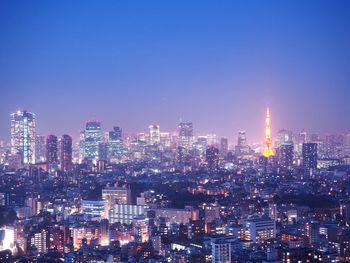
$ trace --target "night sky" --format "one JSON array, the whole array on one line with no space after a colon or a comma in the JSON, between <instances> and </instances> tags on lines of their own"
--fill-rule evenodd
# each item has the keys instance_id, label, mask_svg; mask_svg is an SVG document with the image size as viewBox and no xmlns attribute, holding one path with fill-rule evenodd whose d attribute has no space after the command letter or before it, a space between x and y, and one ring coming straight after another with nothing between
<instances>
[{"instance_id":1,"label":"night sky","mask_svg":"<svg viewBox=\"0 0 350 263\"><path fill-rule=\"evenodd\" d=\"M350 127L350 1L205 1L201 0L163 1L25 1L1 0L0 8L0 138L9 140L10 114L20 108L36 113L38 134L46 135L52 133L59 135L66 133L76 136L83 127L86 120L97 119L101 121L103 130L110 130L115 124L130 133L146 130L149 124L159 124L162 130L175 130L180 119L193 121L196 135L212 132L235 139L239 130L246 130L249 142L262 140L264 135L264 117L267 105L271 108L273 134L283 128L324 133L347 131Z\"/></svg>"}]
</instances>

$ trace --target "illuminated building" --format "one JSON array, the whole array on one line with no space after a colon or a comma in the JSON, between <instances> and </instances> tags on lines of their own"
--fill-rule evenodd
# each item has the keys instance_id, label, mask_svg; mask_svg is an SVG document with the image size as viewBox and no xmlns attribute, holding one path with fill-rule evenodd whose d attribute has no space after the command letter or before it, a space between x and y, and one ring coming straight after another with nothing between
<instances>
[{"instance_id":1,"label":"illuminated building","mask_svg":"<svg viewBox=\"0 0 350 263\"><path fill-rule=\"evenodd\" d=\"M61 141L61 156L60 160L61 164L61 170L66 172L67 171L71 170L72 166L72 137L68 135L63 135Z\"/></svg>"},{"instance_id":2,"label":"illuminated building","mask_svg":"<svg viewBox=\"0 0 350 263\"><path fill-rule=\"evenodd\" d=\"M277 237L276 236L276 225L275 221L270 219L271 218L253 218L245 221L245 225L247 230L246 237L247 239L252 241L252 242L260 244L269 239Z\"/></svg>"},{"instance_id":3,"label":"illuminated building","mask_svg":"<svg viewBox=\"0 0 350 263\"><path fill-rule=\"evenodd\" d=\"M35 125L35 114L25 111L18 111L15 113L11 114L11 153L13 156L20 155L22 164L35 164L35 144L36 140Z\"/></svg>"},{"instance_id":4,"label":"illuminated building","mask_svg":"<svg viewBox=\"0 0 350 263\"><path fill-rule=\"evenodd\" d=\"M35 147L36 148L35 153L36 159L36 163L41 163L46 161L46 140L45 136L36 136L36 140Z\"/></svg>"},{"instance_id":5,"label":"illuminated building","mask_svg":"<svg viewBox=\"0 0 350 263\"><path fill-rule=\"evenodd\" d=\"M83 239L86 239L86 243L89 244L90 244L92 240L97 239L100 237L100 227L99 229L98 225L82 225L80 226L76 226L72 229L73 237L73 244L76 249L80 247L83 241Z\"/></svg>"},{"instance_id":6,"label":"illuminated building","mask_svg":"<svg viewBox=\"0 0 350 263\"><path fill-rule=\"evenodd\" d=\"M238 133L238 137L237 146L235 147L235 151L236 155L242 155L249 154L250 150L250 148L247 143L246 133L245 131L241 131Z\"/></svg>"},{"instance_id":7,"label":"illuminated building","mask_svg":"<svg viewBox=\"0 0 350 263\"><path fill-rule=\"evenodd\" d=\"M181 122L179 125L179 132L178 141L179 145L187 150L191 148L192 148L193 140L193 123L191 122Z\"/></svg>"},{"instance_id":8,"label":"illuminated building","mask_svg":"<svg viewBox=\"0 0 350 263\"><path fill-rule=\"evenodd\" d=\"M296 224L298 219L298 214L296 209L291 209L287 211L287 216L288 224Z\"/></svg>"},{"instance_id":9,"label":"illuminated building","mask_svg":"<svg viewBox=\"0 0 350 263\"><path fill-rule=\"evenodd\" d=\"M222 137L220 141L220 152L222 156L226 156L228 152L228 139L223 137Z\"/></svg>"},{"instance_id":10,"label":"illuminated building","mask_svg":"<svg viewBox=\"0 0 350 263\"><path fill-rule=\"evenodd\" d=\"M268 209L269 214L269 218L275 221L277 221L277 204L269 204Z\"/></svg>"},{"instance_id":11,"label":"illuminated building","mask_svg":"<svg viewBox=\"0 0 350 263\"><path fill-rule=\"evenodd\" d=\"M85 154L85 133L86 132L82 131L79 133L78 150L78 160L80 164L84 158Z\"/></svg>"},{"instance_id":12,"label":"illuminated building","mask_svg":"<svg viewBox=\"0 0 350 263\"><path fill-rule=\"evenodd\" d=\"M271 135L270 118L270 112L268 107L267 109L266 119L265 140L265 145L263 154L265 157L269 157L274 155L273 152L271 142Z\"/></svg>"},{"instance_id":13,"label":"illuminated building","mask_svg":"<svg viewBox=\"0 0 350 263\"><path fill-rule=\"evenodd\" d=\"M288 168L292 167L293 163L294 153L294 147L292 142L285 142L280 145L278 154L279 164L284 168Z\"/></svg>"},{"instance_id":14,"label":"illuminated building","mask_svg":"<svg viewBox=\"0 0 350 263\"><path fill-rule=\"evenodd\" d=\"M158 218L163 217L161 218L166 218L170 225L171 224L175 223L178 224L188 224L192 218L192 220L197 220L199 217L199 213L197 209L193 209L193 207L189 206L188 206L183 209L167 208L153 208L149 210L156 212L155 213L155 217Z\"/></svg>"},{"instance_id":15,"label":"illuminated building","mask_svg":"<svg viewBox=\"0 0 350 263\"><path fill-rule=\"evenodd\" d=\"M64 231L61 227L55 226L52 230L50 234L50 248L52 249L56 249L60 252L62 253L64 250Z\"/></svg>"},{"instance_id":16,"label":"illuminated building","mask_svg":"<svg viewBox=\"0 0 350 263\"><path fill-rule=\"evenodd\" d=\"M55 165L56 167L58 163L58 141L56 136L54 135L48 135L46 142L46 154L47 170L55 169Z\"/></svg>"},{"instance_id":17,"label":"illuminated building","mask_svg":"<svg viewBox=\"0 0 350 263\"><path fill-rule=\"evenodd\" d=\"M0 250L4 250L8 249L13 250L15 244L14 243L15 235L13 226L3 226L0 230Z\"/></svg>"},{"instance_id":18,"label":"illuminated building","mask_svg":"<svg viewBox=\"0 0 350 263\"><path fill-rule=\"evenodd\" d=\"M206 160L208 165L208 169L211 170L213 170L218 169L219 163L219 151L215 146L211 146L206 149Z\"/></svg>"},{"instance_id":19,"label":"illuminated building","mask_svg":"<svg viewBox=\"0 0 350 263\"><path fill-rule=\"evenodd\" d=\"M84 158L85 158L89 160L97 161L99 157L99 144L101 141L102 137L101 130L101 126L100 122L96 121L87 121L86 126L84 138Z\"/></svg>"},{"instance_id":20,"label":"illuminated building","mask_svg":"<svg viewBox=\"0 0 350 263\"><path fill-rule=\"evenodd\" d=\"M133 230L136 243L137 242L148 242L149 238L149 219L143 215L135 216L132 222L133 226Z\"/></svg>"},{"instance_id":21,"label":"illuminated building","mask_svg":"<svg viewBox=\"0 0 350 263\"><path fill-rule=\"evenodd\" d=\"M212 253L212 263L231 263L231 243L226 240L224 239L226 238L216 238L218 239L213 239L211 243Z\"/></svg>"},{"instance_id":22,"label":"illuminated building","mask_svg":"<svg viewBox=\"0 0 350 263\"><path fill-rule=\"evenodd\" d=\"M112 209L115 204L131 204L131 193L130 188L126 187L107 187L103 189L102 190L102 199L107 201L108 209Z\"/></svg>"},{"instance_id":23,"label":"illuminated building","mask_svg":"<svg viewBox=\"0 0 350 263\"><path fill-rule=\"evenodd\" d=\"M122 133L122 129L119 127L114 127L112 131L109 132L108 137L108 159L113 162L121 159L123 154L123 146Z\"/></svg>"},{"instance_id":24,"label":"illuminated building","mask_svg":"<svg viewBox=\"0 0 350 263\"><path fill-rule=\"evenodd\" d=\"M216 202L215 204L209 205L205 205L204 209L205 217L205 223L209 223L215 220L220 218L220 207Z\"/></svg>"},{"instance_id":25,"label":"illuminated building","mask_svg":"<svg viewBox=\"0 0 350 263\"><path fill-rule=\"evenodd\" d=\"M100 222L100 244L104 246L109 245L109 221L106 219L102 219Z\"/></svg>"},{"instance_id":26,"label":"illuminated building","mask_svg":"<svg viewBox=\"0 0 350 263\"><path fill-rule=\"evenodd\" d=\"M340 203L340 213L341 219L344 225L350 226L350 202L346 200L341 200Z\"/></svg>"},{"instance_id":27,"label":"illuminated building","mask_svg":"<svg viewBox=\"0 0 350 263\"><path fill-rule=\"evenodd\" d=\"M305 227L305 233L308 238L310 244L312 244L318 241L319 239L319 235L320 225L318 221L312 221L310 222L306 222Z\"/></svg>"},{"instance_id":28,"label":"illuminated building","mask_svg":"<svg viewBox=\"0 0 350 263\"><path fill-rule=\"evenodd\" d=\"M107 201L101 200L81 200L81 204L82 212L83 213L90 216L91 218L91 220L99 220L108 218Z\"/></svg>"},{"instance_id":29,"label":"illuminated building","mask_svg":"<svg viewBox=\"0 0 350 263\"><path fill-rule=\"evenodd\" d=\"M304 143L302 144L302 148L303 166L307 169L316 169L317 167L317 160L318 156L317 151L317 144L315 143Z\"/></svg>"},{"instance_id":30,"label":"illuminated building","mask_svg":"<svg viewBox=\"0 0 350 263\"><path fill-rule=\"evenodd\" d=\"M121 204L115 204L112 209L109 210L109 219L110 223L118 223L118 222L122 224L130 224L132 223L134 218L137 216L144 214L148 206L141 205Z\"/></svg>"},{"instance_id":31,"label":"illuminated building","mask_svg":"<svg viewBox=\"0 0 350 263\"><path fill-rule=\"evenodd\" d=\"M30 246L33 246L37 249L39 253L46 253L49 247L49 234L47 230L45 229L41 229L32 233L31 237L30 238Z\"/></svg>"},{"instance_id":32,"label":"illuminated building","mask_svg":"<svg viewBox=\"0 0 350 263\"><path fill-rule=\"evenodd\" d=\"M159 125L150 125L149 128L149 141L151 145L156 145L160 143L160 130Z\"/></svg>"},{"instance_id":33,"label":"illuminated building","mask_svg":"<svg viewBox=\"0 0 350 263\"><path fill-rule=\"evenodd\" d=\"M160 135L160 142L163 147L168 148L171 146L171 137L169 132L161 132Z\"/></svg>"}]
</instances>

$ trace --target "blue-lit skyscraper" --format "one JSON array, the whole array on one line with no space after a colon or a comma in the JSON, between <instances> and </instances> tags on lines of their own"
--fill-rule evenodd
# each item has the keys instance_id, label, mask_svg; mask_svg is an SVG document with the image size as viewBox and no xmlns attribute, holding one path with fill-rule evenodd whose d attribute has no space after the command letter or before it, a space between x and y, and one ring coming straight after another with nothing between
<instances>
[{"instance_id":1,"label":"blue-lit skyscraper","mask_svg":"<svg viewBox=\"0 0 350 263\"><path fill-rule=\"evenodd\" d=\"M101 126L100 122L96 121L88 121L86 124L85 134L84 149L84 157L89 160L98 160L99 156L99 145L101 141L102 136L101 133Z\"/></svg>"},{"instance_id":2,"label":"blue-lit skyscraper","mask_svg":"<svg viewBox=\"0 0 350 263\"><path fill-rule=\"evenodd\" d=\"M35 144L36 140L35 125L35 114L25 111L20 111L20 110L15 113L11 114L11 153L13 156L20 155L22 164L35 164Z\"/></svg>"},{"instance_id":3,"label":"blue-lit skyscraper","mask_svg":"<svg viewBox=\"0 0 350 263\"><path fill-rule=\"evenodd\" d=\"M123 154L123 146L122 133L122 129L119 127L114 127L112 131L109 132L108 141L108 159L111 161L115 161L121 159Z\"/></svg>"}]
</instances>

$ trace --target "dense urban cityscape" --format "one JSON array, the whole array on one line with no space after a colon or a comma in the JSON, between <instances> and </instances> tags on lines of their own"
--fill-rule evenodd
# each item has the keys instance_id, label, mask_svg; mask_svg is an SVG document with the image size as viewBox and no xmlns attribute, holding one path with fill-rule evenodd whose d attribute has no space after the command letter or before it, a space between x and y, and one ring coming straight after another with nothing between
<instances>
[{"instance_id":1,"label":"dense urban cityscape","mask_svg":"<svg viewBox=\"0 0 350 263\"><path fill-rule=\"evenodd\" d=\"M89 120L77 138L67 135L38 135L36 131L36 114L25 110L19 110L10 115L11 142L1 142L0 202L1 206L0 262L233 262L350 262L350 133L321 135L302 131L281 130L273 133L273 111L267 109L266 118L265 142L260 145L251 145L245 131L238 132L236 142L223 137L219 138L214 134L197 135L194 124L188 121L179 123L177 131L172 132L162 131L159 125L151 124L146 131L133 136L125 135L122 127L115 126L108 131L103 130L100 121Z\"/></svg>"},{"instance_id":2,"label":"dense urban cityscape","mask_svg":"<svg viewBox=\"0 0 350 263\"><path fill-rule=\"evenodd\" d=\"M350 263L350 0L198 0L150 0L146 1L88 0L0 0L0 263Z\"/></svg>"}]
</instances>

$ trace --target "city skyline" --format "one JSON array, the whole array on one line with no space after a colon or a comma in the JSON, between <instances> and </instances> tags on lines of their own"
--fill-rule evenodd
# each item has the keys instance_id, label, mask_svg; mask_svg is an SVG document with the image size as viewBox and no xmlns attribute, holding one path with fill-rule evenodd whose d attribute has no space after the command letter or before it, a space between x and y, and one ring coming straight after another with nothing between
<instances>
[{"instance_id":1,"label":"city skyline","mask_svg":"<svg viewBox=\"0 0 350 263\"><path fill-rule=\"evenodd\" d=\"M279 0L123 1L69 0L51 1L2 0L0 7L0 262L67 262L232 263L350 262L350 0Z\"/></svg>"},{"instance_id":2,"label":"city skyline","mask_svg":"<svg viewBox=\"0 0 350 263\"><path fill-rule=\"evenodd\" d=\"M80 6L77 13L78 4L61 3L61 9L54 5L34 5L13 1L1 3L1 28L4 33L0 42L1 96L3 100L0 106L0 123L7 123L12 112L19 108L35 112L40 120L37 125L39 134L78 134L87 118L98 118L106 128L118 125L130 132L140 131L152 123L159 124L165 130L174 130L180 119L194 122L196 131L207 133L212 132L230 138L240 130L245 130L252 141L262 141L264 137L260 132L264 127L264 109L269 105L273 108L274 132L283 128L297 130L304 129L321 133L346 132L350 126L347 115L350 111L349 98L349 70L350 19L347 13L349 3L343 0L338 6L322 1L304 3L295 1L281 5L277 2L248 4L224 2L218 4L202 1L200 5L184 2L177 5L160 3L131 5L126 3L113 3L109 6L94 4ZM9 140L9 130L2 124L0 131L0 138ZM322 115L322 122L313 117Z\"/></svg>"}]
</instances>

